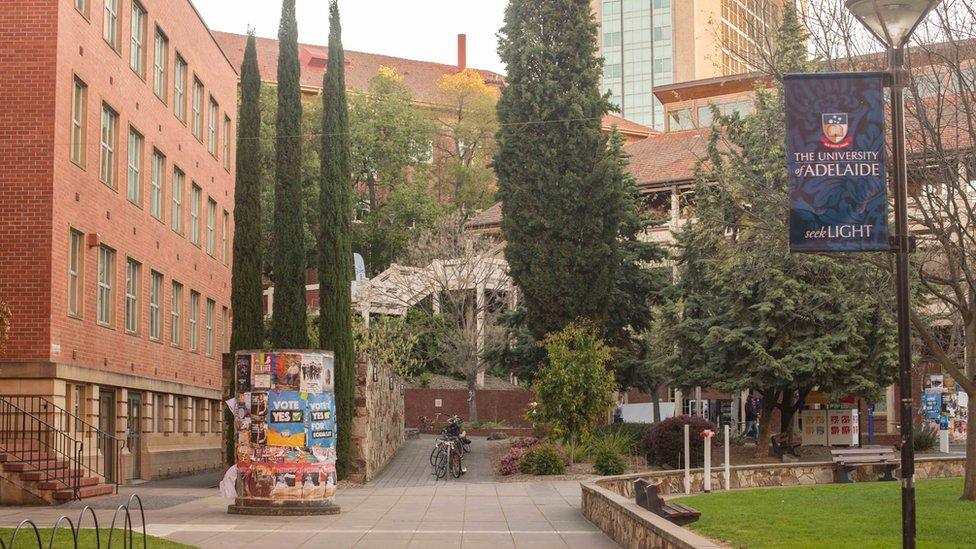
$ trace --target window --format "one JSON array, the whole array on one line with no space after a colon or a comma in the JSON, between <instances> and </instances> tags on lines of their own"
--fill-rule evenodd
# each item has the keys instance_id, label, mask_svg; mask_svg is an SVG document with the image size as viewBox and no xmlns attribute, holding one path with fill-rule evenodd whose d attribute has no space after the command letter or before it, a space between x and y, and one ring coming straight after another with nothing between
<instances>
[{"instance_id":1,"label":"window","mask_svg":"<svg viewBox=\"0 0 976 549\"><path fill-rule=\"evenodd\" d=\"M230 149L231 121L229 117L225 115L223 125L223 165L225 170L230 171Z\"/></svg>"},{"instance_id":2,"label":"window","mask_svg":"<svg viewBox=\"0 0 976 549\"><path fill-rule=\"evenodd\" d=\"M173 280L171 290L171 345L178 347L182 346L182 304L183 286L179 283Z\"/></svg>"},{"instance_id":3,"label":"window","mask_svg":"<svg viewBox=\"0 0 976 549\"><path fill-rule=\"evenodd\" d=\"M202 195L201 188L195 184L193 184L191 190L190 219L190 242L198 246L200 245L199 224Z\"/></svg>"},{"instance_id":4,"label":"window","mask_svg":"<svg viewBox=\"0 0 976 549\"><path fill-rule=\"evenodd\" d=\"M202 131L203 85L198 79L194 78L193 86L192 105L192 114L191 129L193 134L198 140L203 141Z\"/></svg>"},{"instance_id":5,"label":"window","mask_svg":"<svg viewBox=\"0 0 976 549\"><path fill-rule=\"evenodd\" d=\"M72 228L69 234L68 267L68 301L67 306L69 315L80 318L82 314L82 289L83 285L82 274L83 270L84 234Z\"/></svg>"},{"instance_id":6,"label":"window","mask_svg":"<svg viewBox=\"0 0 976 549\"><path fill-rule=\"evenodd\" d=\"M155 33L154 50L154 92L164 103L167 99L167 80L168 52L169 40L157 26Z\"/></svg>"},{"instance_id":7,"label":"window","mask_svg":"<svg viewBox=\"0 0 976 549\"><path fill-rule=\"evenodd\" d=\"M212 300L208 298L206 303L205 332L205 346L207 356L213 356L214 352L214 327L216 303Z\"/></svg>"},{"instance_id":8,"label":"window","mask_svg":"<svg viewBox=\"0 0 976 549\"><path fill-rule=\"evenodd\" d=\"M692 129L693 125L690 109L680 109L669 112L669 131L678 131Z\"/></svg>"},{"instance_id":9,"label":"window","mask_svg":"<svg viewBox=\"0 0 976 549\"><path fill-rule=\"evenodd\" d=\"M221 234L222 238L221 243L222 261L225 266L228 264L229 252L229 213L224 209L222 216L222 223Z\"/></svg>"},{"instance_id":10,"label":"window","mask_svg":"<svg viewBox=\"0 0 976 549\"><path fill-rule=\"evenodd\" d=\"M221 349L223 353L229 353L229 338L230 332L229 315L229 311L227 307L222 307L221 326Z\"/></svg>"},{"instance_id":11,"label":"window","mask_svg":"<svg viewBox=\"0 0 976 549\"><path fill-rule=\"evenodd\" d=\"M209 406L206 400L202 399L197 399L194 404L195 404L194 413L196 426L195 431L201 433L205 433L208 426L206 415L206 411L208 410Z\"/></svg>"},{"instance_id":12,"label":"window","mask_svg":"<svg viewBox=\"0 0 976 549\"><path fill-rule=\"evenodd\" d=\"M163 222L163 212L165 161L165 156L158 151L154 149L152 157L151 172L150 205L150 212L153 217Z\"/></svg>"},{"instance_id":13,"label":"window","mask_svg":"<svg viewBox=\"0 0 976 549\"><path fill-rule=\"evenodd\" d=\"M186 120L186 100L185 91L187 83L187 78L188 70L186 61L177 53L175 64L174 79L174 113L177 118L185 124Z\"/></svg>"},{"instance_id":14,"label":"window","mask_svg":"<svg viewBox=\"0 0 976 549\"><path fill-rule=\"evenodd\" d=\"M210 256L214 256L215 252L215 228L217 204L212 198L208 198L206 236L206 251Z\"/></svg>"},{"instance_id":15,"label":"window","mask_svg":"<svg viewBox=\"0 0 976 549\"><path fill-rule=\"evenodd\" d=\"M218 134L217 130L219 106L213 97L210 97L209 101L208 122L208 150L213 156L217 157Z\"/></svg>"},{"instance_id":16,"label":"window","mask_svg":"<svg viewBox=\"0 0 976 549\"><path fill-rule=\"evenodd\" d=\"M146 29L147 11L137 2L132 2L131 31L130 66L140 77L145 77L145 57Z\"/></svg>"},{"instance_id":17,"label":"window","mask_svg":"<svg viewBox=\"0 0 976 549\"><path fill-rule=\"evenodd\" d=\"M141 265L135 260L128 258L126 264L125 308L125 332L135 334L139 333L139 300L141 276Z\"/></svg>"},{"instance_id":18,"label":"window","mask_svg":"<svg viewBox=\"0 0 976 549\"><path fill-rule=\"evenodd\" d=\"M141 206L141 182L143 155L143 146L144 140L142 135L137 131L130 127L128 146L128 166L127 189L127 199L134 204Z\"/></svg>"},{"instance_id":19,"label":"window","mask_svg":"<svg viewBox=\"0 0 976 549\"><path fill-rule=\"evenodd\" d=\"M88 0L74 0L74 6L76 10L86 18L90 17L89 16L89 9Z\"/></svg>"},{"instance_id":20,"label":"window","mask_svg":"<svg viewBox=\"0 0 976 549\"><path fill-rule=\"evenodd\" d=\"M107 185L116 189L115 156L115 151L117 147L118 121L118 114L106 104L103 103L102 110L100 152L100 180Z\"/></svg>"},{"instance_id":21,"label":"window","mask_svg":"<svg viewBox=\"0 0 976 549\"><path fill-rule=\"evenodd\" d=\"M171 222L173 230L179 234L183 234L183 215L182 204L185 175L178 167L174 167L172 182L172 193Z\"/></svg>"},{"instance_id":22,"label":"window","mask_svg":"<svg viewBox=\"0 0 976 549\"><path fill-rule=\"evenodd\" d=\"M185 407L185 397L178 396L174 398L174 424L173 431L176 433L183 433L185 428L184 422L185 412L184 405Z\"/></svg>"},{"instance_id":23,"label":"window","mask_svg":"<svg viewBox=\"0 0 976 549\"><path fill-rule=\"evenodd\" d=\"M111 326L114 321L114 312L113 305L114 297L113 290L115 271L115 251L103 245L99 247L98 268L97 315L97 322L102 325Z\"/></svg>"},{"instance_id":24,"label":"window","mask_svg":"<svg viewBox=\"0 0 976 549\"><path fill-rule=\"evenodd\" d=\"M161 336L161 320L160 307L162 295L163 279L163 275L155 271L151 271L149 305L149 338L155 341L159 341Z\"/></svg>"},{"instance_id":25,"label":"window","mask_svg":"<svg viewBox=\"0 0 976 549\"><path fill-rule=\"evenodd\" d=\"M118 6L119 0L105 0L104 8L103 31L103 39L114 49L119 50L118 31Z\"/></svg>"},{"instance_id":26,"label":"window","mask_svg":"<svg viewBox=\"0 0 976 549\"><path fill-rule=\"evenodd\" d=\"M87 96L88 90L87 85L76 77L74 81L72 96L71 129L70 141L71 149L71 161L83 168L85 167L86 137Z\"/></svg>"},{"instance_id":27,"label":"window","mask_svg":"<svg viewBox=\"0 0 976 549\"><path fill-rule=\"evenodd\" d=\"M200 297L199 293L191 290L190 295L190 304L188 324L189 324L189 350L194 352L198 351L199 335L198 328Z\"/></svg>"},{"instance_id":28,"label":"window","mask_svg":"<svg viewBox=\"0 0 976 549\"><path fill-rule=\"evenodd\" d=\"M166 433L165 424L166 415L165 412L165 396L157 393L153 395L153 411L155 422L155 431L158 433Z\"/></svg>"}]
</instances>

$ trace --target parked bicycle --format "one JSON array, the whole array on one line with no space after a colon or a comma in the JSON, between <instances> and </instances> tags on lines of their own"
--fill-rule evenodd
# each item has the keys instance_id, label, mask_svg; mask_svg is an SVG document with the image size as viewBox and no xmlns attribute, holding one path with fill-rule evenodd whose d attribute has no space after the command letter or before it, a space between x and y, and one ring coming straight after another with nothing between
<instances>
[{"instance_id":1,"label":"parked bicycle","mask_svg":"<svg viewBox=\"0 0 976 549\"><path fill-rule=\"evenodd\" d=\"M434 474L438 479L444 476L443 468L450 466L455 478L466 472L461 462L465 453L470 452L469 446L470 442L462 428L462 421L459 416L455 415L448 419L447 425L443 430L440 437L436 440L430 456L430 463L434 470ZM456 474L454 470L455 462L458 469Z\"/></svg>"},{"instance_id":2,"label":"parked bicycle","mask_svg":"<svg viewBox=\"0 0 976 549\"><path fill-rule=\"evenodd\" d=\"M436 456L433 460L434 464L433 474L438 479L444 478L449 470L454 478L459 478L463 472L461 461L463 455L457 450L457 445L454 440L445 437L438 439L435 446Z\"/></svg>"}]
</instances>

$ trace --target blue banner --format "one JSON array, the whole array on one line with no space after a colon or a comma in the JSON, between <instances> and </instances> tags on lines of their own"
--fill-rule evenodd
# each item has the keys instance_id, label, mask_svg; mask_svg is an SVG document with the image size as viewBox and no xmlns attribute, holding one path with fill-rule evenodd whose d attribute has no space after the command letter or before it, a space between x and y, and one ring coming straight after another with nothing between
<instances>
[{"instance_id":1,"label":"blue banner","mask_svg":"<svg viewBox=\"0 0 976 549\"><path fill-rule=\"evenodd\" d=\"M886 251L890 249L889 241L883 88L883 73L824 73L820 74L791 74L784 77L790 202L790 252L824 252L828 253Z\"/></svg>"}]
</instances>

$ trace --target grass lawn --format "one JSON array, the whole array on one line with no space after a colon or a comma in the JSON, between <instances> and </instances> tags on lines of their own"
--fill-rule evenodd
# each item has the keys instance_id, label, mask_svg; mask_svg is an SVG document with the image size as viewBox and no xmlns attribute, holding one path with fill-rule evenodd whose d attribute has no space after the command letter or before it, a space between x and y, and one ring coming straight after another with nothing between
<instances>
[{"instance_id":1,"label":"grass lawn","mask_svg":"<svg viewBox=\"0 0 976 549\"><path fill-rule=\"evenodd\" d=\"M37 549L37 542L33 529L28 524L18 533L14 549ZM70 530L65 522L57 533L54 547L74 549ZM158 549L178 549L189 548L190 546L150 536L147 544L149 548ZM94 530L82 528L77 547L86 549L90 548L94 549L98 547ZM47 548L50 542L51 532L50 528L39 529L41 536L42 547ZM0 528L0 537L4 544L9 544L10 538L13 532L13 528ZM141 549L143 545L141 527L139 532L133 531L133 543L136 549ZM120 530L117 529L112 540L113 547L122 547L123 543ZM108 528L100 530L100 543L103 548L108 546Z\"/></svg>"},{"instance_id":2,"label":"grass lawn","mask_svg":"<svg viewBox=\"0 0 976 549\"><path fill-rule=\"evenodd\" d=\"M701 535L739 547L758 548L892 548L901 546L900 483L896 482L861 483L746 490L691 496L678 499L703 513L701 519L688 527ZM960 478L919 481L916 491L919 547L958 548L976 548L976 502L959 501L964 482Z\"/></svg>"}]
</instances>

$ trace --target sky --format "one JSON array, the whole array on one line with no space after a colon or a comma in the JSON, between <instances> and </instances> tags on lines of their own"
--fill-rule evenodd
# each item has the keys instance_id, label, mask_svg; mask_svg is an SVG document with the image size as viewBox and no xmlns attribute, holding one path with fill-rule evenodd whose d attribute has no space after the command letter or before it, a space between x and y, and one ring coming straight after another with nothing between
<instances>
[{"instance_id":1,"label":"sky","mask_svg":"<svg viewBox=\"0 0 976 549\"><path fill-rule=\"evenodd\" d=\"M504 66L496 53L497 41L496 34L502 25L506 0L339 0L344 48L351 50L449 64L457 63L457 34L467 34L467 66L504 73ZM211 29L244 34L251 25L259 37L275 38L279 28L281 0L192 0ZM326 45L328 41L328 0L296 0L300 43Z\"/></svg>"}]
</instances>

